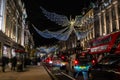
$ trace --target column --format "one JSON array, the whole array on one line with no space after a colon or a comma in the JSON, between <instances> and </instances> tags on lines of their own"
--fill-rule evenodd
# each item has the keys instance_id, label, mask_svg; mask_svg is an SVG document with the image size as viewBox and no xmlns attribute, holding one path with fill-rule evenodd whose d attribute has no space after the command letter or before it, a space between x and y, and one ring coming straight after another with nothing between
<instances>
[{"instance_id":1,"label":"column","mask_svg":"<svg viewBox=\"0 0 120 80\"><path fill-rule=\"evenodd\" d=\"M2 28L2 22L3 10L3 0L0 0L0 31Z\"/></svg>"},{"instance_id":2,"label":"column","mask_svg":"<svg viewBox=\"0 0 120 80\"><path fill-rule=\"evenodd\" d=\"M2 18L1 27L2 25L1 29L4 33L5 32L6 20L6 11L7 1L6 0L2 0L2 5L3 3L2 8L2 15L3 13Z\"/></svg>"},{"instance_id":3,"label":"column","mask_svg":"<svg viewBox=\"0 0 120 80\"><path fill-rule=\"evenodd\" d=\"M18 14L16 12L16 17L17 15L16 20L16 25L15 23L16 30L16 34L15 32L16 36L16 40L15 40L18 44L18 28L19 30L18 25L18 20L17 22L18 18ZM25 42L25 44L26 44L26 43Z\"/></svg>"},{"instance_id":4,"label":"column","mask_svg":"<svg viewBox=\"0 0 120 80\"><path fill-rule=\"evenodd\" d=\"M112 23L112 17L111 8L109 9L109 13L110 25L110 32L114 31L113 30Z\"/></svg>"},{"instance_id":5,"label":"column","mask_svg":"<svg viewBox=\"0 0 120 80\"><path fill-rule=\"evenodd\" d=\"M103 14L104 20L103 18L104 22L104 34L106 35L107 34L106 23L106 14L104 10Z\"/></svg>"},{"instance_id":6,"label":"column","mask_svg":"<svg viewBox=\"0 0 120 80\"><path fill-rule=\"evenodd\" d=\"M94 24L92 25L93 29L93 34L92 38L95 38L95 33Z\"/></svg>"},{"instance_id":7,"label":"column","mask_svg":"<svg viewBox=\"0 0 120 80\"><path fill-rule=\"evenodd\" d=\"M25 29L25 25L22 24L22 28L21 35L21 45L25 46L24 45L25 42L23 41L25 41L24 34ZM31 34L30 36L32 36ZM29 32L29 31L28 30L28 32Z\"/></svg>"},{"instance_id":8,"label":"column","mask_svg":"<svg viewBox=\"0 0 120 80\"><path fill-rule=\"evenodd\" d=\"M115 11L116 23L116 29L119 30L119 22L118 9L118 4L113 5L115 6Z\"/></svg>"},{"instance_id":9,"label":"column","mask_svg":"<svg viewBox=\"0 0 120 80\"><path fill-rule=\"evenodd\" d=\"M102 31L101 20L101 13L98 14L99 18L99 24L100 32L99 30L100 33L100 37L102 35Z\"/></svg>"},{"instance_id":10,"label":"column","mask_svg":"<svg viewBox=\"0 0 120 80\"><path fill-rule=\"evenodd\" d=\"M14 25L14 19L11 13L11 24L10 33L10 37L13 41L13 36L14 34L13 35L14 31L13 33Z\"/></svg>"}]
</instances>

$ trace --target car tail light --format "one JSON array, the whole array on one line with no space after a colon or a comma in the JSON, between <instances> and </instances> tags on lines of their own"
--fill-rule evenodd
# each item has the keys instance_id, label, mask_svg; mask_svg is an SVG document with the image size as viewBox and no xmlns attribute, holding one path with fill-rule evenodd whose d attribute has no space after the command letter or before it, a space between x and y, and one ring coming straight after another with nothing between
<instances>
[{"instance_id":1,"label":"car tail light","mask_svg":"<svg viewBox=\"0 0 120 80\"><path fill-rule=\"evenodd\" d=\"M96 61L94 60L92 60L92 65L95 65L96 63Z\"/></svg>"},{"instance_id":2,"label":"car tail light","mask_svg":"<svg viewBox=\"0 0 120 80\"><path fill-rule=\"evenodd\" d=\"M50 65L52 62L53 64L52 60L49 60Z\"/></svg>"},{"instance_id":3,"label":"car tail light","mask_svg":"<svg viewBox=\"0 0 120 80\"><path fill-rule=\"evenodd\" d=\"M65 57L63 56L60 57L63 59L65 59Z\"/></svg>"},{"instance_id":4,"label":"car tail light","mask_svg":"<svg viewBox=\"0 0 120 80\"><path fill-rule=\"evenodd\" d=\"M82 53L82 56L85 56L85 53Z\"/></svg>"},{"instance_id":5,"label":"car tail light","mask_svg":"<svg viewBox=\"0 0 120 80\"><path fill-rule=\"evenodd\" d=\"M47 58L46 60L47 64L49 61Z\"/></svg>"},{"instance_id":6,"label":"car tail light","mask_svg":"<svg viewBox=\"0 0 120 80\"><path fill-rule=\"evenodd\" d=\"M75 60L74 63L76 66L78 64L78 60Z\"/></svg>"}]
</instances>

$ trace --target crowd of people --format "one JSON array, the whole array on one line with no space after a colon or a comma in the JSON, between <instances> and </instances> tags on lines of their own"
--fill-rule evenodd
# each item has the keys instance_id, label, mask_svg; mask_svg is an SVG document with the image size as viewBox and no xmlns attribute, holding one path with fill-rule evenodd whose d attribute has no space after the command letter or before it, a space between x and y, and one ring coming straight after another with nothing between
<instances>
[{"instance_id":1,"label":"crowd of people","mask_svg":"<svg viewBox=\"0 0 120 80\"><path fill-rule=\"evenodd\" d=\"M5 71L7 65L12 69L10 70L15 71L16 69L19 70L16 68L19 68L17 67L21 65L21 68L23 66L23 62L22 59L19 59L15 56L9 59L8 57L4 56L2 56L1 60L1 64L2 72L6 72ZM17 64L20 63L19 65Z\"/></svg>"},{"instance_id":2,"label":"crowd of people","mask_svg":"<svg viewBox=\"0 0 120 80\"><path fill-rule=\"evenodd\" d=\"M2 69L1 68L2 72L5 72L6 66L9 66L12 72L13 71L23 71L24 67L25 69L27 65L40 65L41 59L40 57L36 58L31 58L33 59L27 58L23 58L17 57L15 56L9 59L9 58L5 56L2 56L1 60L0 58L0 65Z\"/></svg>"}]
</instances>

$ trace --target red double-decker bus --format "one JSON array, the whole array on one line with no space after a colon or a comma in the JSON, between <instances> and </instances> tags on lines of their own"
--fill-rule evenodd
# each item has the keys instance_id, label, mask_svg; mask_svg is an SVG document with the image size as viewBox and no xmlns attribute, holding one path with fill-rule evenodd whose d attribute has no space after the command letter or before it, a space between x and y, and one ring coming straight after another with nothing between
<instances>
[{"instance_id":1,"label":"red double-decker bus","mask_svg":"<svg viewBox=\"0 0 120 80\"><path fill-rule=\"evenodd\" d=\"M115 53L120 53L120 32L116 32L109 34L98 38L93 40L89 43L90 45L89 50L90 48L90 54L93 54L98 60L100 56L100 55L104 56L108 54Z\"/></svg>"}]
</instances>

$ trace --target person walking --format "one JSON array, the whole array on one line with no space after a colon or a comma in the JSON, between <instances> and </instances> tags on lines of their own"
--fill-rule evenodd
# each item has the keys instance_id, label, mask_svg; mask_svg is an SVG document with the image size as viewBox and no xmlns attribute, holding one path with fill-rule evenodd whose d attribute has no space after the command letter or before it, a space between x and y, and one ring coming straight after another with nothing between
<instances>
[{"instance_id":1,"label":"person walking","mask_svg":"<svg viewBox=\"0 0 120 80\"><path fill-rule=\"evenodd\" d=\"M17 59L15 55L11 60L12 65L11 70L15 71L15 70L17 63Z\"/></svg>"},{"instance_id":2,"label":"person walking","mask_svg":"<svg viewBox=\"0 0 120 80\"><path fill-rule=\"evenodd\" d=\"M2 56L2 71L5 72L5 67L7 63L7 58L4 56Z\"/></svg>"}]
</instances>

